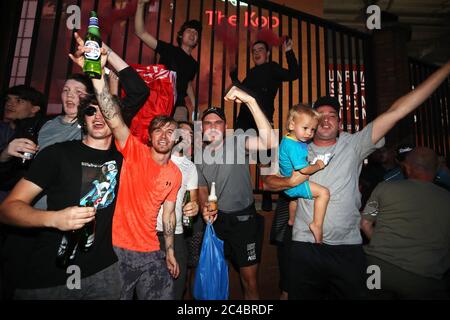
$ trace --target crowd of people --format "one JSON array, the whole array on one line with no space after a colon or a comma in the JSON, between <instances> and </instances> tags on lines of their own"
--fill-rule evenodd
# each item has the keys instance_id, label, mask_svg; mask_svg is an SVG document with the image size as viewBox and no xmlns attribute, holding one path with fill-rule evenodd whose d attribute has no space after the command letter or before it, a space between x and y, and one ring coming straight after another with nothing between
<instances>
[{"instance_id":1,"label":"crowd of people","mask_svg":"<svg viewBox=\"0 0 450 320\"><path fill-rule=\"evenodd\" d=\"M135 119L151 96L151 90L136 70L104 43L101 52L101 79L91 79L83 74L73 74L66 79L61 94L62 114L50 120L46 119L46 97L34 88L22 85L12 87L6 92L3 119L0 123L0 286L2 299L181 299L188 297L199 257L205 223L212 223L218 237L224 241L225 255L239 273L244 299L260 299L258 268L262 261L264 218L256 209L249 164L254 151L279 152L279 163L271 163L276 170L263 177L265 191L279 192L271 235L278 248L281 299L356 299L449 298L449 288L444 280L450 269L450 196L448 192L448 170L433 150L415 146L398 148L396 161L393 156L373 170L377 174L362 174L364 160L384 147L384 137L399 121L419 107L450 74L450 60L413 90L399 99L360 131L352 134L340 131L339 100L329 96L319 98L312 106L293 105L285 122L287 133L280 143L273 129L274 99L281 82L295 80L299 72L291 40L287 39L284 44L289 70L269 60L270 49L266 42L258 41L252 45L252 54L255 65L241 84L235 71L230 74L233 84L223 99L241 104L236 131L227 135L228 122L223 109L208 105L200 116L201 132L194 132L194 125L188 119L195 101L192 84L198 72L198 64L191 55L201 34L201 24L196 20L187 21L177 34L177 47L159 40L144 30L144 7L148 0L139 0L135 18L136 35L148 46L160 54L160 64L177 74L173 100L165 110L172 110L171 115L163 114L144 119L148 142L134 134ZM381 290L367 290L367 270L371 264L381 269ZM76 33L78 49L68 56L82 68L85 54L90 50ZM75 289L68 284L72 274L68 268L75 266L81 271L80 282ZM214 184L217 197L217 209L209 204L208 196ZM194 225L188 230L182 226L182 216L194 217ZM92 232L83 241L80 229ZM194 160L194 150L201 153L200 162ZM118 98L118 81L124 93ZM246 129L256 129L248 135Z\"/></svg>"}]
</instances>

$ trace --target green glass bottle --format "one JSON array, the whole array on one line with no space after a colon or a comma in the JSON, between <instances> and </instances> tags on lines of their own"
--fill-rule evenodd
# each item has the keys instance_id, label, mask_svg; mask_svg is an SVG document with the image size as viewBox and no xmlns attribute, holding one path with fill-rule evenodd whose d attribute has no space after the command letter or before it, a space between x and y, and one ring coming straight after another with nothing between
<instances>
[{"instance_id":1,"label":"green glass bottle","mask_svg":"<svg viewBox=\"0 0 450 320\"><path fill-rule=\"evenodd\" d=\"M89 20L89 24L87 33L85 39L85 46L90 48L92 50L89 52L84 52L85 60L83 68L83 72L91 78L100 79L102 74L101 65L101 51L102 43L97 15L95 11L91 11Z\"/></svg>"},{"instance_id":2,"label":"green glass bottle","mask_svg":"<svg viewBox=\"0 0 450 320\"><path fill-rule=\"evenodd\" d=\"M193 223L193 217L191 216L187 216L183 214L182 217L182 223L184 227L184 228L189 230L192 229ZM183 206L190 202L191 202L190 197L190 192L191 191L187 190L183 201Z\"/></svg>"},{"instance_id":3,"label":"green glass bottle","mask_svg":"<svg viewBox=\"0 0 450 320\"><path fill-rule=\"evenodd\" d=\"M84 252L86 252L90 250L94 242L95 238L95 230L96 226L95 219L82 226L84 227L79 230L79 248ZM95 207L94 203L91 198L90 200L89 198L84 205L86 207Z\"/></svg>"},{"instance_id":4,"label":"green glass bottle","mask_svg":"<svg viewBox=\"0 0 450 320\"><path fill-rule=\"evenodd\" d=\"M66 268L72 263L75 258L76 253L79 239L79 234L77 230L73 230L64 233L62 237L60 245L58 248L56 259L56 265L61 268Z\"/></svg>"}]
</instances>

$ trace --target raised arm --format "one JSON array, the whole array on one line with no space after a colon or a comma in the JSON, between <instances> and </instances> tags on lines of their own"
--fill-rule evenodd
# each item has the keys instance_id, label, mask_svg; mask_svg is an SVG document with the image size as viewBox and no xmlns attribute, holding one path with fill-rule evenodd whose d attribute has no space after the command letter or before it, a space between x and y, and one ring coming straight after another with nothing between
<instances>
[{"instance_id":1,"label":"raised arm","mask_svg":"<svg viewBox=\"0 0 450 320\"><path fill-rule=\"evenodd\" d=\"M166 257L166 261L169 272L174 278L178 277L179 273L179 267L175 257L174 250L174 236L176 224L175 207L175 202L165 201L163 205L163 213L162 217L163 227L163 232L165 241Z\"/></svg>"},{"instance_id":2,"label":"raised arm","mask_svg":"<svg viewBox=\"0 0 450 320\"><path fill-rule=\"evenodd\" d=\"M283 68L284 72L282 79L285 81L293 81L297 79L300 72L297 59L295 56L294 50L292 50L292 40L288 38L284 43L284 50L286 53L286 60L288 64L288 70L284 69Z\"/></svg>"},{"instance_id":3,"label":"raised arm","mask_svg":"<svg viewBox=\"0 0 450 320\"><path fill-rule=\"evenodd\" d=\"M286 55L287 65L288 63L288 69L285 69L278 66L279 67L276 71L276 73L277 77L278 77L284 81L293 81L299 78L299 69L298 62L295 55L294 51L292 49L292 41L291 39L287 39L283 44Z\"/></svg>"},{"instance_id":4,"label":"raised arm","mask_svg":"<svg viewBox=\"0 0 450 320\"><path fill-rule=\"evenodd\" d=\"M101 79L94 79L92 80L99 105L99 107L105 120L107 124L110 128L115 138L119 144L121 148L125 147L126 142L130 133L129 129L126 125L122 117L120 109L116 99L115 100L109 91L107 83L104 77L104 70L102 70L102 75Z\"/></svg>"},{"instance_id":5,"label":"raised arm","mask_svg":"<svg viewBox=\"0 0 450 320\"><path fill-rule=\"evenodd\" d=\"M107 45L103 42L102 47L106 51L107 61L111 67L115 70L119 79L121 85L125 92L125 97L121 98L122 111L125 122L130 121L139 110L148 98L149 93L149 89L145 83L135 70ZM69 57L82 69L84 62L84 41L76 32L74 35L78 45L78 50L73 54L69 54ZM114 95L118 94L117 89L110 87L110 93ZM110 74L112 79L115 76ZM110 80L110 85L111 87L111 82L115 82Z\"/></svg>"},{"instance_id":6,"label":"raised arm","mask_svg":"<svg viewBox=\"0 0 450 320\"><path fill-rule=\"evenodd\" d=\"M417 87L412 91L396 100L388 110L377 117L373 122L372 137L372 142L375 144L384 137L387 133L396 123L418 107L426 100L443 81L447 78L450 73L450 60L446 64L436 71Z\"/></svg>"},{"instance_id":7,"label":"raised arm","mask_svg":"<svg viewBox=\"0 0 450 320\"><path fill-rule=\"evenodd\" d=\"M246 142L246 150L259 150L270 149L274 147L278 140L269 122L256 101L257 100L242 89L234 85L227 93L224 99L227 101L235 101L241 103L245 103L249 109L254 119L258 129L259 133L258 137L249 137Z\"/></svg>"},{"instance_id":8,"label":"raised arm","mask_svg":"<svg viewBox=\"0 0 450 320\"><path fill-rule=\"evenodd\" d=\"M195 100L195 96L194 91L192 85L193 80L188 83L187 92L187 94L190 100L192 107L193 110L192 111L195 109L195 105L196 101ZM190 120L189 116L188 114L188 119Z\"/></svg>"},{"instance_id":9,"label":"raised arm","mask_svg":"<svg viewBox=\"0 0 450 320\"><path fill-rule=\"evenodd\" d=\"M147 32L145 31L144 20L144 11L145 5L151 0L138 0L134 23L135 21L135 34L148 46L154 50L156 49L157 45L158 42L156 38L155 38Z\"/></svg>"},{"instance_id":10,"label":"raised arm","mask_svg":"<svg viewBox=\"0 0 450 320\"><path fill-rule=\"evenodd\" d=\"M8 196L0 206L0 222L6 224L27 228L41 227L44 228L55 228L64 231L80 229L85 224L93 220L95 216L95 209L88 207L81 207L75 206L57 211L46 211L35 209L30 205L36 196L42 192L42 188L32 182L22 178L16 185Z\"/></svg>"}]
</instances>

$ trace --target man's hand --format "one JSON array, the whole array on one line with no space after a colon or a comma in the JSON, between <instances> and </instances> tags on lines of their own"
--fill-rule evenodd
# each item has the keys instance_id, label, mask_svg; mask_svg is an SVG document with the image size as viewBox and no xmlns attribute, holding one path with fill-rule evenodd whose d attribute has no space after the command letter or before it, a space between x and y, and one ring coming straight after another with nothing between
<instances>
[{"instance_id":1,"label":"man's hand","mask_svg":"<svg viewBox=\"0 0 450 320\"><path fill-rule=\"evenodd\" d=\"M38 151L39 147L31 140L24 138L17 138L13 139L3 151L0 156L0 162L6 162L12 157L24 158L24 153L27 152L34 154Z\"/></svg>"},{"instance_id":2,"label":"man's hand","mask_svg":"<svg viewBox=\"0 0 450 320\"><path fill-rule=\"evenodd\" d=\"M196 201L192 201L184 205L183 210L183 214L189 217L191 216L195 216L198 214L199 208L199 207Z\"/></svg>"},{"instance_id":3,"label":"man's hand","mask_svg":"<svg viewBox=\"0 0 450 320\"><path fill-rule=\"evenodd\" d=\"M82 228L86 224L95 219L96 210L92 207L83 207L73 206L54 212L52 222L52 227L56 228L62 231L67 231L76 230Z\"/></svg>"},{"instance_id":4,"label":"man's hand","mask_svg":"<svg viewBox=\"0 0 450 320\"><path fill-rule=\"evenodd\" d=\"M83 68L84 63L85 59L84 54L85 52L89 52L92 50L89 48L84 46L84 41L75 31L74 36L76 41L78 45L78 47L77 51L73 54L69 54L70 59L76 64L80 67ZM108 55L107 52L109 48L105 43L102 43L102 47L100 50L101 54L101 58L102 68L103 69L107 62Z\"/></svg>"},{"instance_id":5,"label":"man's hand","mask_svg":"<svg viewBox=\"0 0 450 320\"><path fill-rule=\"evenodd\" d=\"M298 185L304 182L305 182L305 176L307 177L306 180L309 180L309 176L308 175L304 175L297 171L293 171L292 175L289 178L289 182L290 188L296 187Z\"/></svg>"},{"instance_id":6,"label":"man's hand","mask_svg":"<svg viewBox=\"0 0 450 320\"><path fill-rule=\"evenodd\" d=\"M170 274L173 278L177 278L179 275L179 266L177 262L172 249L167 252L166 253L166 262L168 270Z\"/></svg>"},{"instance_id":7,"label":"man's hand","mask_svg":"<svg viewBox=\"0 0 450 320\"><path fill-rule=\"evenodd\" d=\"M217 215L218 211L216 210L210 210L210 207L208 202L206 202L203 208L203 213L202 213L205 223L209 222L214 223L217 218Z\"/></svg>"},{"instance_id":8,"label":"man's hand","mask_svg":"<svg viewBox=\"0 0 450 320\"><path fill-rule=\"evenodd\" d=\"M239 103L243 103L247 104L255 101L255 98L246 92L242 89L236 86L232 86L225 96L224 99L226 101L235 101Z\"/></svg>"},{"instance_id":9,"label":"man's hand","mask_svg":"<svg viewBox=\"0 0 450 320\"><path fill-rule=\"evenodd\" d=\"M292 40L290 38L286 37L286 39L283 44L283 45L285 52L287 52L291 50L292 50Z\"/></svg>"}]
</instances>

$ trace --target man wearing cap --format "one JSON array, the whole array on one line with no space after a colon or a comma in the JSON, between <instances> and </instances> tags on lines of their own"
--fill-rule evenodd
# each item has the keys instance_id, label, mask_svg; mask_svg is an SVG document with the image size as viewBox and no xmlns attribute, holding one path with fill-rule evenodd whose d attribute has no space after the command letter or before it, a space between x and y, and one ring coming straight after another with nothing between
<instances>
[{"instance_id":1,"label":"man wearing cap","mask_svg":"<svg viewBox=\"0 0 450 320\"><path fill-rule=\"evenodd\" d=\"M259 131L259 136L248 136L236 134L225 136L225 131L227 127L225 115L222 109L213 107L206 110L202 117L202 126L204 149L194 152L199 178L199 198L205 221L214 221L214 228L219 238L224 240L225 254L239 270L245 299L259 299L257 278L258 266L261 259L261 248L263 236L264 221L262 217L256 213L254 203L253 190L249 168L249 151L269 149L275 145L278 140L267 119L254 98L240 88L233 86L224 98L228 101L234 101L246 104L254 118ZM215 189L218 200L218 211L209 211L207 202L209 191L213 182L215 182ZM199 152L202 157L199 160Z\"/></svg>"},{"instance_id":2,"label":"man wearing cap","mask_svg":"<svg viewBox=\"0 0 450 320\"><path fill-rule=\"evenodd\" d=\"M171 70L176 72L176 81L177 97L175 103L175 111L174 118L178 121L187 121L189 113L186 106L185 100L186 94L189 98L192 106L195 106L195 97L192 86L192 82L197 74L199 66L197 61L193 58L191 54L193 50L197 45L202 31L202 27L200 22L196 20L186 21L181 27L177 34L177 39L178 47L155 38L144 29L144 6L151 0L139 0L135 17L135 33L145 44L160 54L160 58L159 63L165 65L167 69Z\"/></svg>"},{"instance_id":3,"label":"man wearing cap","mask_svg":"<svg viewBox=\"0 0 450 320\"><path fill-rule=\"evenodd\" d=\"M308 299L333 298L344 299L361 298L365 290L366 264L359 227L360 217L359 209L361 204L358 180L363 160L377 148L383 145L385 135L396 123L423 103L450 73L450 60L413 91L396 100L388 110L380 115L362 130L354 134L339 131L340 124L339 113L340 106L337 100L331 97L322 97L314 104L314 108L321 114L322 118L312 142L309 146L309 160L313 162L318 159L327 160L332 159L325 169L313 175L309 179L328 188L331 196L324 224L323 245L316 245L308 227L313 218L313 201L299 199L292 239L291 254L291 268L289 278L289 299ZM288 182L277 176L266 177L265 185L274 190L278 190L289 187Z\"/></svg>"},{"instance_id":4,"label":"man wearing cap","mask_svg":"<svg viewBox=\"0 0 450 320\"><path fill-rule=\"evenodd\" d=\"M405 179L405 177L401 168L402 163L405 159L407 155L414 147L413 145L406 144L398 147L396 151L396 158L395 158L397 165L396 167L386 173L383 177L384 181L397 181ZM445 161L446 160L442 161L443 157L438 157L440 158L440 162L436 176L434 180L434 183L444 188L450 192L450 177L448 173L448 169L446 168Z\"/></svg>"},{"instance_id":5,"label":"man wearing cap","mask_svg":"<svg viewBox=\"0 0 450 320\"><path fill-rule=\"evenodd\" d=\"M377 298L416 299L439 299L448 298L443 277L450 268L450 194L444 189L437 186L433 183L438 167L438 158L433 150L422 147L407 151L401 165L407 179L380 183L372 193L362 213L361 228L370 241L365 248L368 265L376 265L381 269L380 290L371 291Z\"/></svg>"},{"instance_id":6,"label":"man wearing cap","mask_svg":"<svg viewBox=\"0 0 450 320\"><path fill-rule=\"evenodd\" d=\"M401 164L405 159L406 155L412 150L413 150L413 146L407 145L400 145L396 150L396 152L395 161L397 165L392 169L385 174L383 178L384 181L395 181L402 180L405 178L402 172L401 168Z\"/></svg>"}]
</instances>

